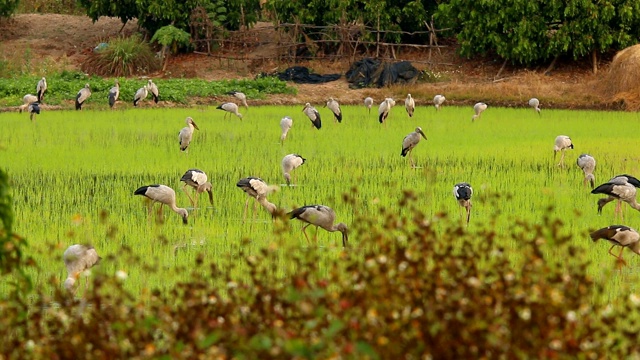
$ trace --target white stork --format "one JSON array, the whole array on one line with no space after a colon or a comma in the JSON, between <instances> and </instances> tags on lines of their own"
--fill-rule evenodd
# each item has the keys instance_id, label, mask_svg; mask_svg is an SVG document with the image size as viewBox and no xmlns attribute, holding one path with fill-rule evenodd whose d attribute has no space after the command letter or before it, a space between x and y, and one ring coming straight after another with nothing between
<instances>
[{"instance_id":1,"label":"white stork","mask_svg":"<svg viewBox=\"0 0 640 360\"><path fill-rule=\"evenodd\" d=\"M144 85L144 86L137 90L134 96L133 103L134 107L139 105L138 104L139 102L144 100L148 96L149 88L148 90L148 85Z\"/></svg>"},{"instance_id":2,"label":"white stork","mask_svg":"<svg viewBox=\"0 0 640 360\"><path fill-rule=\"evenodd\" d=\"M327 108L333 112L336 122L341 122L342 120L342 114L341 109L339 104L334 98L330 97L327 102L326 105Z\"/></svg>"},{"instance_id":3,"label":"white stork","mask_svg":"<svg viewBox=\"0 0 640 360\"><path fill-rule=\"evenodd\" d=\"M470 184L465 182L455 184L453 189L453 193L460 206L464 207L466 209L467 217L467 225L469 224L471 207L472 207L471 199L473 192L472 188Z\"/></svg>"},{"instance_id":4,"label":"white stork","mask_svg":"<svg viewBox=\"0 0 640 360\"><path fill-rule=\"evenodd\" d=\"M368 111L370 115L371 108L374 102L373 98L369 97L367 97L364 99L364 103L365 107L369 110Z\"/></svg>"},{"instance_id":5,"label":"white stork","mask_svg":"<svg viewBox=\"0 0 640 360\"><path fill-rule=\"evenodd\" d=\"M227 95L231 95L240 100L242 105L248 110L247 98L245 94L243 92L235 91L231 91L227 93Z\"/></svg>"},{"instance_id":6,"label":"white stork","mask_svg":"<svg viewBox=\"0 0 640 360\"><path fill-rule=\"evenodd\" d=\"M267 195L274 191L278 191L278 187L273 185L269 185L261 179L256 177L241 178L237 183L236 186L242 189L248 196L256 199L257 203L260 204L274 217L277 209L275 205L267 200ZM247 199L244 210L243 221L246 219L246 214L247 212L249 199ZM256 214L256 208L254 204L254 219Z\"/></svg>"},{"instance_id":7,"label":"white stork","mask_svg":"<svg viewBox=\"0 0 640 360\"><path fill-rule=\"evenodd\" d=\"M77 94L75 102L75 106L76 110L81 110L84 103L91 95L90 85L87 83L84 88L81 89Z\"/></svg>"},{"instance_id":8,"label":"white stork","mask_svg":"<svg viewBox=\"0 0 640 360\"><path fill-rule=\"evenodd\" d=\"M37 97L37 101L41 103L42 103L44 98L44 94L47 90L47 85L46 78L42 77L40 81L38 83L36 89Z\"/></svg>"},{"instance_id":9,"label":"white stork","mask_svg":"<svg viewBox=\"0 0 640 360\"><path fill-rule=\"evenodd\" d=\"M31 121L35 121L36 114L40 114L40 111L39 102L33 102L28 105L28 111L30 114L30 119Z\"/></svg>"},{"instance_id":10,"label":"white stork","mask_svg":"<svg viewBox=\"0 0 640 360\"><path fill-rule=\"evenodd\" d=\"M142 186L135 191L133 195L142 195L152 200L152 201L148 208L149 215L150 215L154 203L157 202L162 203L157 214L161 215L163 206L166 205L170 207L170 209L180 215L185 225L187 224L188 212L185 208L179 208L176 204L176 195L174 190L168 186L155 184L155 185Z\"/></svg>"},{"instance_id":11,"label":"white stork","mask_svg":"<svg viewBox=\"0 0 640 360\"><path fill-rule=\"evenodd\" d=\"M22 105L18 107L20 113L28 108L29 104L34 103L32 102L37 102L38 100L37 96L30 94L26 94L23 98L23 103Z\"/></svg>"},{"instance_id":12,"label":"white stork","mask_svg":"<svg viewBox=\"0 0 640 360\"><path fill-rule=\"evenodd\" d=\"M196 208L199 194L205 191L208 193L209 198L211 205L213 205L213 201L212 184L208 180L207 174L201 170L197 169L190 169L185 172L185 174L181 177L180 181L185 182L185 184L182 189L188 197L194 208ZM187 193L186 188L188 186L192 187L196 191L195 200Z\"/></svg>"},{"instance_id":13,"label":"white stork","mask_svg":"<svg viewBox=\"0 0 640 360\"><path fill-rule=\"evenodd\" d=\"M179 135L179 142L181 151L186 151L192 139L193 135L195 129L200 130L196 124L191 117L187 117L184 122L188 125L180 130Z\"/></svg>"},{"instance_id":14,"label":"white stork","mask_svg":"<svg viewBox=\"0 0 640 360\"><path fill-rule=\"evenodd\" d=\"M238 118L242 119L242 115L243 114L239 113L237 104L231 102L227 102L220 105L215 109L217 109L225 111L225 114L223 119L226 119L227 114L235 114Z\"/></svg>"},{"instance_id":15,"label":"white stork","mask_svg":"<svg viewBox=\"0 0 640 360\"><path fill-rule=\"evenodd\" d=\"M63 258L68 274L67 278L64 283L64 287L69 291L73 291L76 282L81 274L95 265L99 263L100 259L95 249L91 246L75 244L68 247L63 254Z\"/></svg>"},{"instance_id":16,"label":"white stork","mask_svg":"<svg viewBox=\"0 0 640 360\"><path fill-rule=\"evenodd\" d=\"M481 102L474 104L474 114L472 117L472 121L476 120L474 119L479 119L481 115L481 113L487 109L488 105L482 102Z\"/></svg>"},{"instance_id":17,"label":"white stork","mask_svg":"<svg viewBox=\"0 0 640 360\"><path fill-rule=\"evenodd\" d=\"M617 175L608 182L597 187L590 192L593 194L604 194L609 196L606 198L602 198L598 200L598 213L601 213L603 207L608 203L618 199L618 203L615 210L615 214L620 213L622 218L621 207L621 201L627 202L635 209L640 211L640 205L637 203L636 198L637 188L640 188L640 180L632 176L625 174L621 175Z\"/></svg>"},{"instance_id":18,"label":"white stork","mask_svg":"<svg viewBox=\"0 0 640 360\"><path fill-rule=\"evenodd\" d=\"M587 154L581 154L577 159L576 163L579 168L583 171L584 175L583 185L585 185L589 182L593 190L595 186L595 177L593 173L595 169L596 165L596 161L591 155Z\"/></svg>"},{"instance_id":19,"label":"white stork","mask_svg":"<svg viewBox=\"0 0 640 360\"><path fill-rule=\"evenodd\" d=\"M293 125L293 121L291 117L287 116L286 116L282 118L280 122L280 126L282 131L280 138L281 143L283 143L287 136L288 132L291 128Z\"/></svg>"},{"instance_id":20,"label":"white stork","mask_svg":"<svg viewBox=\"0 0 640 360\"><path fill-rule=\"evenodd\" d=\"M119 81L120 80L116 79L115 78L114 85L109 91L108 96L109 105L112 109L119 97L120 88Z\"/></svg>"},{"instance_id":21,"label":"white stork","mask_svg":"<svg viewBox=\"0 0 640 360\"><path fill-rule=\"evenodd\" d=\"M147 84L147 88L148 90L152 95L154 102L157 104L159 100L159 91L157 85L150 79L149 79Z\"/></svg>"},{"instance_id":22,"label":"white stork","mask_svg":"<svg viewBox=\"0 0 640 360\"><path fill-rule=\"evenodd\" d=\"M414 167L414 163L411 156L412 149L420 142L422 136L426 140L428 139L420 127L417 127L414 132L410 133L403 139L402 146L401 156L405 157L409 153L410 166Z\"/></svg>"},{"instance_id":23,"label":"white stork","mask_svg":"<svg viewBox=\"0 0 640 360\"><path fill-rule=\"evenodd\" d=\"M446 99L445 96L439 94L434 96L433 101L436 111L439 111L441 106L442 106Z\"/></svg>"},{"instance_id":24,"label":"white stork","mask_svg":"<svg viewBox=\"0 0 640 360\"><path fill-rule=\"evenodd\" d=\"M600 239L604 239L613 244L609 250L609 254L617 258L621 263L626 264L622 257L622 253L625 247L627 247L635 253L640 255L640 234L635 230L629 227L621 225L612 225L595 231L590 234L591 239L595 242ZM621 248L620 252L617 256L610 251L616 246L620 246Z\"/></svg>"},{"instance_id":25,"label":"white stork","mask_svg":"<svg viewBox=\"0 0 640 360\"><path fill-rule=\"evenodd\" d=\"M306 103L302 111L309 118L312 123L312 124L316 129L320 129L321 127L321 118L319 113L316 109L316 108L310 105L310 103Z\"/></svg>"},{"instance_id":26,"label":"white stork","mask_svg":"<svg viewBox=\"0 0 640 360\"><path fill-rule=\"evenodd\" d=\"M412 118L415 108L415 102L411 95L412 94L408 94L406 99L405 100L405 108L410 118L411 116Z\"/></svg>"},{"instance_id":27,"label":"white stork","mask_svg":"<svg viewBox=\"0 0 640 360\"><path fill-rule=\"evenodd\" d=\"M307 160L300 155L296 154L287 154L282 160L281 164L283 172L287 185L290 185L291 181L291 177L290 172L295 169L302 165Z\"/></svg>"},{"instance_id":28,"label":"white stork","mask_svg":"<svg viewBox=\"0 0 640 360\"><path fill-rule=\"evenodd\" d=\"M386 98L380 105L378 110L379 116L379 121L381 124L384 123L386 124L386 120L390 112L392 107L396 104L394 100L390 98Z\"/></svg>"},{"instance_id":29,"label":"white stork","mask_svg":"<svg viewBox=\"0 0 640 360\"><path fill-rule=\"evenodd\" d=\"M318 226L330 232L340 231L342 234L343 247L347 247L348 241L348 227L343 223L334 224L336 216L334 210L329 207L322 205L308 205L293 210L287 214L292 219L298 219L308 224L302 227L302 230L308 243L311 243L306 233L306 228L310 225L315 225L316 227L315 242L317 243Z\"/></svg>"},{"instance_id":30,"label":"white stork","mask_svg":"<svg viewBox=\"0 0 640 360\"><path fill-rule=\"evenodd\" d=\"M536 98L531 98L528 103L530 107L532 107L540 116L541 114L541 110L539 106L540 104L539 100Z\"/></svg>"},{"instance_id":31,"label":"white stork","mask_svg":"<svg viewBox=\"0 0 640 360\"><path fill-rule=\"evenodd\" d=\"M574 149L574 146L569 136L564 135L560 135L555 138L554 149L554 162L556 157L557 152L561 151L561 157L559 163L556 165L559 166L564 167L564 158L566 149Z\"/></svg>"}]
</instances>

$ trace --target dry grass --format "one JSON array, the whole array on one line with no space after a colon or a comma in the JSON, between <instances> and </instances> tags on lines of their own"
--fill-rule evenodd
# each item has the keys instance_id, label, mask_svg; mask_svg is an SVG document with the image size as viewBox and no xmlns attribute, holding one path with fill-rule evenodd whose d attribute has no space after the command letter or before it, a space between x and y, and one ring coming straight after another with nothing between
<instances>
[{"instance_id":1,"label":"dry grass","mask_svg":"<svg viewBox=\"0 0 640 360\"><path fill-rule=\"evenodd\" d=\"M636 111L640 109L640 45L634 45L618 52L612 62L606 78L602 81L601 88L602 93L607 99L615 104L620 104L625 110Z\"/></svg>"}]
</instances>

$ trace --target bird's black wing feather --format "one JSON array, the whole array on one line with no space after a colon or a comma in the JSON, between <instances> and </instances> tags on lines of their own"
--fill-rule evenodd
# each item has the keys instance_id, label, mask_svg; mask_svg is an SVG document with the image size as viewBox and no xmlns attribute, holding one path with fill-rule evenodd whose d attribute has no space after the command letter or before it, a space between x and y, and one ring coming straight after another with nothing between
<instances>
[{"instance_id":1,"label":"bird's black wing feather","mask_svg":"<svg viewBox=\"0 0 640 360\"><path fill-rule=\"evenodd\" d=\"M592 194L603 194L610 195L616 197L618 196L613 193L614 185L615 184L610 183L606 183L600 185L591 191Z\"/></svg>"},{"instance_id":2,"label":"bird's black wing feather","mask_svg":"<svg viewBox=\"0 0 640 360\"><path fill-rule=\"evenodd\" d=\"M315 205L307 205L293 210L287 214L291 220L292 219L299 218L300 215L302 214L309 208L315 207Z\"/></svg>"}]
</instances>

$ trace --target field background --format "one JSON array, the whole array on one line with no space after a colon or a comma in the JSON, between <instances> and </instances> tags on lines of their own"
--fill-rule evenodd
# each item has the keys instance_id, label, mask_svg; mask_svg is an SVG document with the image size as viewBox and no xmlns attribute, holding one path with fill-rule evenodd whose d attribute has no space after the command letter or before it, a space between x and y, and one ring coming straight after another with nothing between
<instances>
[{"instance_id":1,"label":"field background","mask_svg":"<svg viewBox=\"0 0 640 360\"><path fill-rule=\"evenodd\" d=\"M404 190L415 191L419 208L430 218L446 212L456 221L462 221L461 209L451 193L454 184L465 180L473 185L474 193L470 231L496 220L496 231L507 235L518 218L540 223L551 205L551 216L561 218L576 243L593 259L592 275L611 286L610 300L630 291L636 291L638 258L628 251L624 253L629 266L617 272L606 243L591 244L588 231L620 222L613 217L614 203L605 207L602 216L596 214L597 197L582 185L583 174L574 162L580 153L589 153L597 159L596 180L597 185L620 173L639 174L638 138L634 132L619 129L639 129L640 116L635 113L556 110L544 109L540 117L530 108L495 108L491 106L478 121L471 123L472 108L446 106L439 113L432 107L418 107L414 118L408 118L402 106L394 106L386 129L363 106L343 106L344 122L336 125L327 109L318 107L323 119L322 130L313 129L299 107L268 106L250 107L243 120L223 118L223 113L210 106L186 109L144 109L105 111L69 111L43 112L33 124L26 114L6 113L0 116L7 130L0 134L2 166L8 172L13 186L16 218L15 231L29 239L29 251L41 268L31 274L37 288L58 286L66 276L61 253L72 243L89 243L95 246L104 261L94 270L112 274L121 269L129 275L125 286L135 294L145 295L147 289L168 287L179 280L187 280L197 255L202 253L206 262L233 262L240 246L256 252L265 247L281 247L282 258L273 266L283 277L295 271L287 261L288 252L322 251L324 262L319 271L337 262L342 251L339 233L319 232L318 248L307 244L300 230L302 223L274 224L266 211L259 207L255 221L251 217L254 200L250 200L248 221L241 220L247 196L234 184L242 177L257 176L272 184L284 184L279 162L285 154L299 153L308 161L293 172L298 186L282 187L268 199L286 210L309 204L325 204L335 209L338 222L344 222L353 229L359 216L375 216L382 207L401 213L405 210L398 204ZM178 215L165 208L163 226L148 218L144 198L132 194L139 186L160 183L176 189L179 207L190 207L187 196L182 193L179 178L188 168L204 169L213 185L214 205L210 207L205 193L200 198L200 209L190 209L189 226L183 226ZM400 157L401 141L419 125L429 140L422 140L413 153L418 169L409 168L408 159ZM564 170L554 165L552 148L556 135L570 135L576 148L567 152ZM188 115L199 125L187 154L179 152L177 135ZM289 114L295 122L284 145L279 145L279 120ZM625 225L639 228L639 214L624 204ZM352 230L350 238L351 252L368 246ZM518 258L518 243L505 241L510 257ZM353 205L341 199L346 192L356 199ZM551 255L570 259L569 254L556 253L550 245ZM4 281L0 291L7 291L9 285ZM275 237L274 228L285 233Z\"/></svg>"}]
</instances>

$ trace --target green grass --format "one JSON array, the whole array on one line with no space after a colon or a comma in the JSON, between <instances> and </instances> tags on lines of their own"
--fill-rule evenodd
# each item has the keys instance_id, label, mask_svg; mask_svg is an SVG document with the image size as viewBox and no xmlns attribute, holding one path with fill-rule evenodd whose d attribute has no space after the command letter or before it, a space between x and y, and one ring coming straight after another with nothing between
<instances>
[{"instance_id":1,"label":"green grass","mask_svg":"<svg viewBox=\"0 0 640 360\"><path fill-rule=\"evenodd\" d=\"M608 283L612 300L629 291L638 291L635 270L640 264L640 258L625 251L629 267L619 272L612 272L614 262L605 243L591 244L588 231L616 223L613 204L605 208L601 216L596 215L596 197L582 186L582 173L574 163L580 153L589 153L597 159L596 182L601 183L620 173L640 174L637 150L640 115L633 113L544 110L541 118L529 109L489 108L476 123L471 123L471 108L446 107L437 114L433 108L419 107L411 120L400 106L394 107L386 129L362 107L343 106L344 123L335 125L328 110L318 107L324 121L321 131L313 129L299 107L250 107L243 120L223 118L223 112L210 108L43 112L33 124L25 114L11 113L1 114L5 129L0 136L2 165L12 180L16 214L15 231L29 239L28 253L36 259L40 270L30 270L36 287L49 287L52 276L63 282L66 274L61 258L65 248L74 243L92 243L104 259L96 271L114 274L118 269L128 272L127 288L137 294L145 294L144 289L169 287L177 280L186 280L198 253L203 253L206 262L240 261L236 257L241 246L256 252L265 247L279 246L283 255L275 267L282 277L295 271L286 260L288 252L322 251L321 272L340 257L340 233L319 232L319 248L308 248L300 230L302 223L293 222L283 229L283 237L275 236L270 216L260 207L256 221L241 222L246 196L235 184L241 177L258 176L271 184L284 184L279 161L288 153L299 153L308 159L294 174L300 186L283 188L268 199L285 209L308 204L322 204L334 207L338 220L354 228L360 216L377 216L380 206L401 213L409 213L398 204L404 190L416 191L418 207L430 218L444 211L457 220L461 211L451 192L454 184L463 180L472 184L474 192L470 229L477 229L494 221L510 257L518 259L518 244L508 239L516 219L524 219L540 224L548 206L554 206L550 215L562 219L569 233L594 263L589 272L597 279ZM165 225L148 221L144 198L132 194L139 186L160 183L175 188L181 208L190 206L179 179L186 170L193 167L205 170L214 186L214 206L191 211L188 226L183 226L178 216L165 208ZM400 156L402 138L420 125L429 139L420 143L412 155L421 169L410 169L407 159ZM553 141L560 134L570 135L576 148L566 153L566 169L557 168L553 161ZM179 152L177 135L188 115L199 125L188 153ZM294 126L283 146L279 145L279 120L285 115L293 116ZM625 205L625 226L640 227L640 215ZM353 230L350 242L354 248L367 247ZM550 255L571 261L569 254L557 253L549 246ZM355 197L355 206L341 200L345 192ZM0 286L0 293L8 290L6 282ZM204 193L199 205L208 204Z\"/></svg>"}]
</instances>

